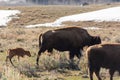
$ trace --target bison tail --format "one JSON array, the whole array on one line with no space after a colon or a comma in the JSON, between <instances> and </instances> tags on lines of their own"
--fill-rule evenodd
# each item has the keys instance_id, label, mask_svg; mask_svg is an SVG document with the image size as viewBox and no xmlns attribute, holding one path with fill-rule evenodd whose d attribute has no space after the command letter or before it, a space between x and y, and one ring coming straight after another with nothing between
<instances>
[{"instance_id":1,"label":"bison tail","mask_svg":"<svg viewBox=\"0 0 120 80\"><path fill-rule=\"evenodd\" d=\"M43 40L42 37L43 34L41 33L39 37L39 48L41 45Z\"/></svg>"}]
</instances>

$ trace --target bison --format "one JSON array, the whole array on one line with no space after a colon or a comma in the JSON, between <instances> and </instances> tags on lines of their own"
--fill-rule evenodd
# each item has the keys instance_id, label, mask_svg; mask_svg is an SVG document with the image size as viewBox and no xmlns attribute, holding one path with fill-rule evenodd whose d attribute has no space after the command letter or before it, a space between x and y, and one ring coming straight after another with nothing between
<instances>
[{"instance_id":1,"label":"bison","mask_svg":"<svg viewBox=\"0 0 120 80\"><path fill-rule=\"evenodd\" d=\"M69 55L70 55L69 57L71 61L72 61L75 55L80 59L81 55L81 52L80 52L83 48L85 46L90 46L92 45L101 43L101 40L99 36L91 36L87 31L87 30L81 28L75 27L70 27L68 28L63 28L54 30L50 30L42 34L40 34L39 39L39 47L40 49L37 56L36 63L38 66L39 57L41 54L41 53L46 51L46 50L51 53L53 50L54 49L58 50L59 51L69 51Z\"/></svg>"},{"instance_id":2,"label":"bison","mask_svg":"<svg viewBox=\"0 0 120 80\"><path fill-rule=\"evenodd\" d=\"M24 57L26 55L30 57L31 57L31 55L29 51L26 51L22 48L17 48L13 49L9 49L8 52L8 56L6 58L6 64L8 60L8 58L13 66L14 66L14 65L11 59L15 56L18 56L18 61L19 59L19 57Z\"/></svg>"},{"instance_id":3,"label":"bison","mask_svg":"<svg viewBox=\"0 0 120 80\"><path fill-rule=\"evenodd\" d=\"M94 71L96 75L98 79L98 80L102 80L99 74L100 70L100 68L104 68L109 69L110 79L111 80L113 80L113 75L115 71L118 71L120 74L120 44L114 43L116 44L102 44L91 46L88 48L86 52L87 52L86 55L87 53L88 63L90 76L90 80L93 80L93 75Z\"/></svg>"}]
</instances>

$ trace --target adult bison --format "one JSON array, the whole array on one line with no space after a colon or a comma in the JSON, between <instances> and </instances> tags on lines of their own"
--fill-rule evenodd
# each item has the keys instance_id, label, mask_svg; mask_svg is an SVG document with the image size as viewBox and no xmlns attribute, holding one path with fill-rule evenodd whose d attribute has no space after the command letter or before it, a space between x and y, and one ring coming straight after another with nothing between
<instances>
[{"instance_id":1,"label":"adult bison","mask_svg":"<svg viewBox=\"0 0 120 80\"><path fill-rule=\"evenodd\" d=\"M120 44L102 44L98 45L90 46L87 50L87 54L89 66L90 80L93 80L93 73L94 71L96 75L98 79L98 80L102 80L100 76L99 75L100 69L101 67L109 69L110 79L111 80L113 80L113 75L115 71L118 71L120 74Z\"/></svg>"},{"instance_id":2,"label":"adult bison","mask_svg":"<svg viewBox=\"0 0 120 80\"><path fill-rule=\"evenodd\" d=\"M65 28L53 30L50 30L39 36L39 45L40 49L38 53L36 62L38 63L36 63L38 66L39 57L41 54L41 53L46 51L46 50L51 53L53 50L54 49L58 50L59 51L69 51L69 53L70 57L69 55L70 60L74 60L73 59L75 55L80 59L81 55L80 49L81 50L82 50L84 46L90 46L92 45L101 43L101 41L100 37L96 36L92 36L88 34L88 32L84 29L76 27L71 27L69 28Z\"/></svg>"}]
</instances>

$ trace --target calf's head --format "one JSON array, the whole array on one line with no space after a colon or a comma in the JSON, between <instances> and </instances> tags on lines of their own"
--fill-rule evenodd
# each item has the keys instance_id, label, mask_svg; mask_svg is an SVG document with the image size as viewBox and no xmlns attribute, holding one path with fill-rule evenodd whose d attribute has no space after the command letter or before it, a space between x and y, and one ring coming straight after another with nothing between
<instances>
[{"instance_id":1,"label":"calf's head","mask_svg":"<svg viewBox=\"0 0 120 80\"><path fill-rule=\"evenodd\" d=\"M26 51L26 55L30 57L31 57L30 51Z\"/></svg>"}]
</instances>

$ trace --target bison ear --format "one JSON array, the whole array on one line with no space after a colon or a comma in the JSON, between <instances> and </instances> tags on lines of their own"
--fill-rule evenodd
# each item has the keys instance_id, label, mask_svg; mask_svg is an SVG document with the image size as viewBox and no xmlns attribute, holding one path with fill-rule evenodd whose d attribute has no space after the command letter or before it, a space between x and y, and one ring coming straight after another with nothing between
<instances>
[{"instance_id":1,"label":"bison ear","mask_svg":"<svg viewBox=\"0 0 120 80\"><path fill-rule=\"evenodd\" d=\"M96 35L95 40L97 43L101 43L101 39L98 35L97 37Z\"/></svg>"},{"instance_id":2,"label":"bison ear","mask_svg":"<svg viewBox=\"0 0 120 80\"><path fill-rule=\"evenodd\" d=\"M96 36L95 39L98 40L101 38L98 36Z\"/></svg>"}]
</instances>

